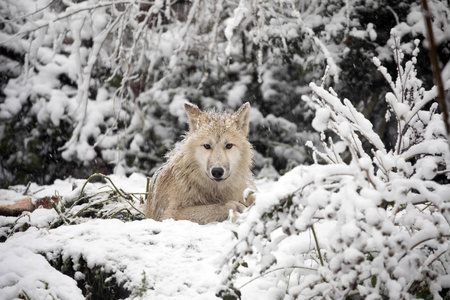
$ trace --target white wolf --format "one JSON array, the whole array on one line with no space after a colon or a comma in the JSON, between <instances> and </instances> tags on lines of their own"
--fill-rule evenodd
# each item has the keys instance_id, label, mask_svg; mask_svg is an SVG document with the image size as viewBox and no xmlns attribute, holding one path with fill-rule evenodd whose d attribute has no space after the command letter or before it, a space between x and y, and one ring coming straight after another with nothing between
<instances>
[{"instance_id":1,"label":"white wolf","mask_svg":"<svg viewBox=\"0 0 450 300\"><path fill-rule=\"evenodd\" d=\"M230 210L234 212L234 217L245 208L243 204L243 192L248 187L253 187L253 179L250 169L253 159L252 148L247 139L249 128L250 104L246 103L232 114L214 111L202 112L197 106L185 102L185 108L189 121L189 131L179 145L168 155L168 159L165 165L155 173L150 183L146 209L146 217L158 220L162 220L172 218L176 220L188 220L202 224L226 220L230 215Z\"/></svg>"}]
</instances>

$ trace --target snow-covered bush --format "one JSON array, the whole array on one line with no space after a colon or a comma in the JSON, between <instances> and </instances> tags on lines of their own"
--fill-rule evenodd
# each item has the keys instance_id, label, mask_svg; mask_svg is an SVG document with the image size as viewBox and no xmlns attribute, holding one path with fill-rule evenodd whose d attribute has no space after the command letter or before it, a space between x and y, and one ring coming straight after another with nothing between
<instances>
[{"instance_id":1,"label":"snow-covered bush","mask_svg":"<svg viewBox=\"0 0 450 300\"><path fill-rule=\"evenodd\" d=\"M92 175L86 181L78 180L73 180L70 193L66 191L63 196L57 191L51 191L54 193L51 197L47 196L34 201L37 210L45 200L51 210L53 206L54 214L44 221L35 222L31 217L30 213L26 212L15 218L8 218L1 216L0 227L0 242L3 242L16 233L28 230L30 227L54 229L63 225L71 225L78 224L88 219L118 219L124 222L144 219L145 216L140 207L143 203L147 193L127 192L117 186L120 182L117 177L113 180L111 177L97 173ZM26 195L31 184L27 187L16 186L11 189ZM132 178L144 177L141 175L133 174ZM103 180L105 184L99 183L98 180ZM142 188L145 188L146 184L142 183ZM8 200L8 195L4 197Z\"/></svg>"},{"instance_id":2,"label":"snow-covered bush","mask_svg":"<svg viewBox=\"0 0 450 300\"><path fill-rule=\"evenodd\" d=\"M3 30L0 34L2 72L6 78L0 104L2 161L1 166L1 185L31 180L43 183L68 175L86 177L99 169L106 172L129 173L137 169L149 173L163 160L162 156L176 141L186 127L186 119L183 109L183 101L190 101L205 107L234 107L242 103L252 79L250 75L243 75L245 64L239 63L228 64L224 49L228 43L223 34L225 23L237 3L233 1L161 1L151 2L127 1L104 1L60 2L27 0L9 1L0 3ZM274 132L287 130L281 121L273 126ZM272 123L263 119L258 123L269 127Z\"/></svg>"},{"instance_id":3,"label":"snow-covered bush","mask_svg":"<svg viewBox=\"0 0 450 300\"><path fill-rule=\"evenodd\" d=\"M300 166L285 175L269 191L256 193L255 207L249 211L236 233L237 240L226 257L223 270L224 284L218 295L224 298L239 298L246 287L257 280L259 288L267 291L268 298L307 299L318 297L329 299L340 299L361 296L365 299L402 299L429 298L440 299L449 292L450 244L450 153L444 124L436 102L436 87L426 91L416 73L418 41L411 45L400 44L399 32L393 30L392 36L397 75L395 81L377 57L372 60L392 90L385 97L389 113L386 118L392 117L397 125L396 144L391 148L386 146L374 130L372 124L358 111L348 99L341 101L333 89L311 83L313 96L303 98L317 109L312 126L321 133L322 151L309 142L316 163L310 166ZM412 59L404 61L404 48L412 49ZM445 86L450 89L450 80Z\"/></svg>"},{"instance_id":4,"label":"snow-covered bush","mask_svg":"<svg viewBox=\"0 0 450 300\"><path fill-rule=\"evenodd\" d=\"M61 180L53 187L39 187L38 191L30 192L38 187L35 183L28 186L15 186L14 190L8 191L9 197L3 196L1 200L18 195L22 196L28 193L34 198L42 191L45 196L50 192L55 194L48 200L54 209L38 208L32 212L26 212L18 217L8 216L0 216L0 260L3 267L0 272L2 279L0 287L0 299L22 298L27 299L84 299L88 297L99 299L124 299L133 295L133 299L147 292L145 269L140 261L139 274L133 279L123 275L123 256L117 254L123 249L131 249L139 243L125 230L128 236L124 242L130 244L125 247L119 246L117 241L123 237L116 229L111 230L110 225L114 224L123 230L124 223L133 224L137 220L143 220L144 216L139 207L145 197L146 178L140 174L134 174L128 178L117 176L110 177L102 174L94 174L87 180ZM31 243L17 242L19 236L29 241L28 234L43 232L52 234L63 229L60 238L71 240L78 247L78 251L66 241L42 242L45 248L39 248L37 238L30 238L36 242ZM84 229L77 233L77 224L93 229L88 222L97 222L103 232L94 237L87 238L85 245L81 246L82 242L76 238L89 236L92 232ZM157 234L156 228L153 232L143 225L146 234L134 235L148 237L148 233ZM89 253L89 249L106 251L101 255ZM115 244L114 249L106 250L108 244ZM90 245L94 240L101 243L94 247ZM104 179L107 183L93 182L99 179ZM111 252L111 258L105 259L107 252ZM26 247L31 244L38 247L33 249ZM108 236L117 243L106 241ZM35 203L42 202L40 197ZM69 236L73 232L77 237ZM136 273L133 269L129 273ZM60 288L61 283L64 288Z\"/></svg>"},{"instance_id":5,"label":"snow-covered bush","mask_svg":"<svg viewBox=\"0 0 450 300\"><path fill-rule=\"evenodd\" d=\"M47 182L67 174L84 177L99 168L111 168L110 164L136 160L145 139L151 129L154 137L152 142L147 142L146 156L137 167L152 169L145 162L159 160L156 153L162 149L161 134L166 139L174 139L174 132L167 130L156 132L155 128L148 126L152 119L146 120L144 113L151 115L151 105L142 110L136 100L143 88L143 82L147 75L147 68L157 68L171 57L172 50L154 54L147 46L161 42L165 48L170 48L172 37L163 37L155 32L163 30L162 18L176 19L177 14L168 8L164 16L163 1L154 5L140 4L134 1L117 3L113 2L84 1L79 3L35 1L8 1L0 6L5 19L12 15L18 17L6 23L1 35L5 50L16 51L12 59L23 58L23 71L9 80L4 90L5 100L0 104L1 118L5 120L5 128L15 134L2 134L9 158L2 169L5 179L13 179L18 166L29 166L30 177L39 182ZM33 178L37 165L42 165L40 178ZM174 50L184 41L181 36L174 40ZM58 161L70 162L59 167ZM19 141L10 141L15 136Z\"/></svg>"}]
</instances>

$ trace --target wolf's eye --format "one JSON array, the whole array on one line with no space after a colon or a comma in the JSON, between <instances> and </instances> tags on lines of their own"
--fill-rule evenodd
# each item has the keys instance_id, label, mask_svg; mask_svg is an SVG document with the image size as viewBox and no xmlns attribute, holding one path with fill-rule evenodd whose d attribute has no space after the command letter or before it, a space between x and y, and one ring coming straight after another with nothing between
<instances>
[{"instance_id":1,"label":"wolf's eye","mask_svg":"<svg viewBox=\"0 0 450 300\"><path fill-rule=\"evenodd\" d=\"M211 149L211 145L209 144L205 144L203 145L205 149L210 150Z\"/></svg>"},{"instance_id":2,"label":"wolf's eye","mask_svg":"<svg viewBox=\"0 0 450 300\"><path fill-rule=\"evenodd\" d=\"M234 145L230 143L226 144L226 149L231 149Z\"/></svg>"}]
</instances>

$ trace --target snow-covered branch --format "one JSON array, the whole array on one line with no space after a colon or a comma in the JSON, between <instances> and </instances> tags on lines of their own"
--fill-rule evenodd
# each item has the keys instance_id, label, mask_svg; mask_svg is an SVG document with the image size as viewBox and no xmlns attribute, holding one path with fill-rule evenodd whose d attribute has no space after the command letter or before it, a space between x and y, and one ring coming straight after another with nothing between
<instances>
[{"instance_id":1,"label":"snow-covered branch","mask_svg":"<svg viewBox=\"0 0 450 300\"><path fill-rule=\"evenodd\" d=\"M408 62L399 61L397 80L393 80L378 60L374 59L393 91L386 95L386 103L399 124L399 143L390 150L374 130L372 124L346 98L342 101L334 91L312 83L313 97L303 97L318 109L312 126L321 133L323 150L319 150L309 141L307 146L326 163L299 167L282 177L269 192L256 192L255 207L245 215L245 220L236 233L237 240L225 258L228 263L224 263L224 284L219 293L222 297L238 297L246 285L236 286L233 279L244 274L253 274L249 282L258 280L271 291L282 291L292 298L344 298L352 295L397 299L412 299L420 294L427 294L440 299L440 292L446 288L450 258L447 250L450 245L449 208L450 156L441 117L434 104L427 110L423 104L436 100L423 95L431 93L424 90L415 70L416 55ZM292 266L308 266L317 272L305 272ZM395 47L396 56L401 58L400 47Z\"/></svg>"}]
</instances>

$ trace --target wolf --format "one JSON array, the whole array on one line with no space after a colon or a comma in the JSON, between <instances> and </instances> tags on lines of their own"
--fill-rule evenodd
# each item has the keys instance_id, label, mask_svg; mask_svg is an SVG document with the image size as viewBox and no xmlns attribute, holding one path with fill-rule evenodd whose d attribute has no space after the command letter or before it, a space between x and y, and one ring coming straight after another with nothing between
<instances>
[{"instance_id":1,"label":"wolf","mask_svg":"<svg viewBox=\"0 0 450 300\"><path fill-rule=\"evenodd\" d=\"M219 112L215 110L207 111L201 111L196 105L186 102L184 106L189 122L189 130L177 147L168 154L166 163L153 175L149 185L149 191L146 206L146 217L159 221L167 219L187 220L201 224L224 221L230 217L234 218L245 209L243 197L245 188L254 188L253 177L250 169L253 162L252 146L248 140L250 112L250 106L248 102L244 104L234 113Z\"/></svg>"}]
</instances>

